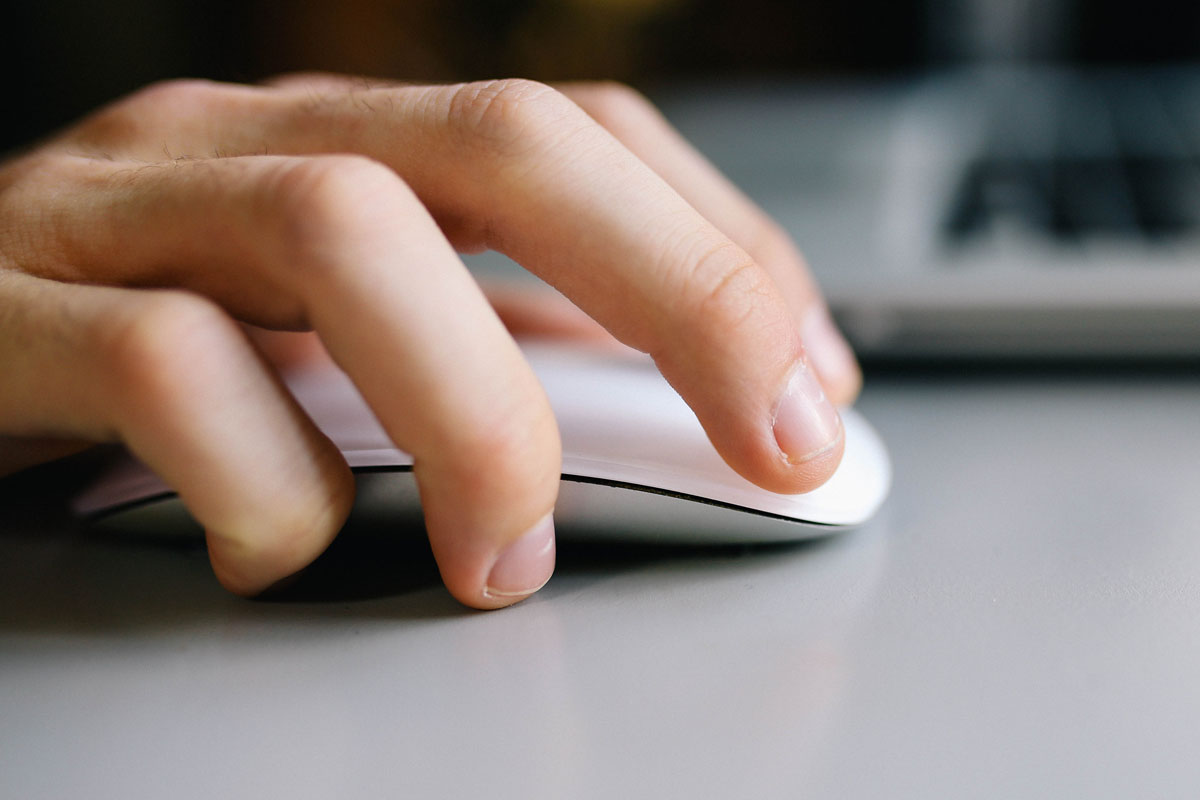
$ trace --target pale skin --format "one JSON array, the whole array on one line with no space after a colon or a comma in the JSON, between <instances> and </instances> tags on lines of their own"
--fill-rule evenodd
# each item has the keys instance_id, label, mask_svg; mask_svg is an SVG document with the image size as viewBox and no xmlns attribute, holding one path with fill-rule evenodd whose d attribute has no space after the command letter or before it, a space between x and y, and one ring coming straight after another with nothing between
<instances>
[{"instance_id":1,"label":"pale skin","mask_svg":"<svg viewBox=\"0 0 1200 800\"><path fill-rule=\"evenodd\" d=\"M548 580L554 564L552 515L562 462L558 433L544 394L505 326L598 340L607 336L648 354L695 412L721 456L744 477L773 492L808 492L829 478L841 458L844 435L834 407L854 399L861 377L850 350L834 329L802 258L782 230L687 145L646 101L628 88L606 84L550 86L519 80L440 86L388 85L326 75L297 75L255 87L191 81L155 85L110 106L0 168L0 475L60 456L93 442L121 442L168 481L204 528L216 577L233 592L254 595L305 567L326 548L349 512L355 484L344 460L288 394L271 360L278 344L247 334L247 325L279 331L310 331L355 382L397 446L413 455L431 545L447 589L466 606L498 609L528 596ZM491 304L457 255L486 248L502 250L570 299L496 293Z\"/></svg>"}]
</instances>

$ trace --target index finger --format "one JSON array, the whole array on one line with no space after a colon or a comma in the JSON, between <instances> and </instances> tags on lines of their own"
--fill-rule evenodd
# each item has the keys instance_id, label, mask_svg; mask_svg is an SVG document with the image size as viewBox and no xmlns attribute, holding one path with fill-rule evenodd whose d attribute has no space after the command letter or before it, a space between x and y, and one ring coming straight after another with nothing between
<instances>
[{"instance_id":1,"label":"index finger","mask_svg":"<svg viewBox=\"0 0 1200 800\"><path fill-rule=\"evenodd\" d=\"M850 347L833 324L830 314L805 260L786 232L673 128L666 118L647 100L632 88L612 83L565 84L559 88L661 176L697 210L743 247L771 274L792 311L810 357L831 399L838 403L851 403L861 388L862 376Z\"/></svg>"}]
</instances>

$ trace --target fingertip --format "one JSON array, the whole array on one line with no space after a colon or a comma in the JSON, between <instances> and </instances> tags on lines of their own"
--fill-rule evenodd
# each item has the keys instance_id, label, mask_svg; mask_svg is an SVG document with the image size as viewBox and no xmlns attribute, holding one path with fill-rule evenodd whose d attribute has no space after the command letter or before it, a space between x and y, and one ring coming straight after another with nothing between
<instances>
[{"instance_id":1,"label":"fingertip","mask_svg":"<svg viewBox=\"0 0 1200 800\"><path fill-rule=\"evenodd\" d=\"M812 366L818 375L830 400L837 405L847 405L853 402L861 390L862 382L861 369L851 347L838 329L825 305L819 302L810 306L804 314L801 324L801 336Z\"/></svg>"},{"instance_id":2,"label":"fingertip","mask_svg":"<svg viewBox=\"0 0 1200 800\"><path fill-rule=\"evenodd\" d=\"M415 469L431 547L445 586L454 597L468 607L487 610L512 605L537 591L549 580L555 565L555 530L552 516L562 473L561 447L548 403L541 412L531 415L529 427L516 424L511 415L501 415L508 424L500 431L493 430L493 436L460 450L443 446L427 459L417 459Z\"/></svg>"},{"instance_id":3,"label":"fingertip","mask_svg":"<svg viewBox=\"0 0 1200 800\"><path fill-rule=\"evenodd\" d=\"M834 439L818 451L809 453L800 460L783 454L791 483L789 489L790 493L805 493L817 489L831 478L839 466L844 455L845 441L844 427L839 422L838 429Z\"/></svg>"},{"instance_id":4,"label":"fingertip","mask_svg":"<svg viewBox=\"0 0 1200 800\"><path fill-rule=\"evenodd\" d=\"M520 602L541 589L551 579L556 563L556 538L552 514L547 514L514 537L489 547L486 532L477 530L473 536L457 536L454 543L448 542L448 532L431 530L431 541L445 585L454 597L468 607L484 610L498 609Z\"/></svg>"},{"instance_id":5,"label":"fingertip","mask_svg":"<svg viewBox=\"0 0 1200 800\"><path fill-rule=\"evenodd\" d=\"M355 487L353 475L342 463L336 473L324 475L320 486L262 499L260 506L240 519L206 529L209 559L218 582L232 593L246 597L257 596L283 587L321 555L337 535L349 514L354 501Z\"/></svg>"},{"instance_id":6,"label":"fingertip","mask_svg":"<svg viewBox=\"0 0 1200 800\"><path fill-rule=\"evenodd\" d=\"M554 570L556 558L556 539L552 514L547 514L514 541L504 546L497 554L487 576L477 608L499 608L514 604L539 591L549 580Z\"/></svg>"},{"instance_id":7,"label":"fingertip","mask_svg":"<svg viewBox=\"0 0 1200 800\"><path fill-rule=\"evenodd\" d=\"M843 435L842 423L839 414L826 395L818 376L807 360L800 358L792 366L774 410L771 422L773 434L782 458L787 464L795 466L807 465L820 460L825 455L836 448Z\"/></svg>"},{"instance_id":8,"label":"fingertip","mask_svg":"<svg viewBox=\"0 0 1200 800\"><path fill-rule=\"evenodd\" d=\"M758 400L746 397L745 404L762 409L756 413L737 415L748 425L740 435L732 425L705 425L711 440L730 466L748 480L769 491L784 494L796 494L812 491L830 479L840 463L844 450L845 431L840 415L826 395L816 373L804 358L800 357L781 375L773 404L762 405Z\"/></svg>"}]
</instances>

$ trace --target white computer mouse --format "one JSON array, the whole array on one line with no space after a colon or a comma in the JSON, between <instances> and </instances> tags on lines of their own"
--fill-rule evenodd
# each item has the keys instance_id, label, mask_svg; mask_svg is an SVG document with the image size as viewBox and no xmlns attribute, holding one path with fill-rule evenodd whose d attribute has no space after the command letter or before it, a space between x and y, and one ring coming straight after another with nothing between
<instances>
[{"instance_id":1,"label":"white computer mouse","mask_svg":"<svg viewBox=\"0 0 1200 800\"><path fill-rule=\"evenodd\" d=\"M718 455L689 407L646 359L558 345L523 345L523 349L547 392L559 424L563 446L563 478L555 511L558 535L705 543L743 543L799 540L854 527L868 520L885 500L892 472L885 447L873 428L853 409L842 409L846 438L844 458L834 477L815 491L799 495L774 494L755 486L734 472ZM341 449L351 467L366 473L395 472L385 485L384 501L410 511L419 501L411 474L411 457L394 447L348 378L332 365L290 376L287 383L316 422ZM128 459L115 464L77 498L76 509L88 515L119 514L145 529L147 513L154 520L172 495L168 487L143 465ZM377 476L370 496L378 503L381 494Z\"/></svg>"}]
</instances>

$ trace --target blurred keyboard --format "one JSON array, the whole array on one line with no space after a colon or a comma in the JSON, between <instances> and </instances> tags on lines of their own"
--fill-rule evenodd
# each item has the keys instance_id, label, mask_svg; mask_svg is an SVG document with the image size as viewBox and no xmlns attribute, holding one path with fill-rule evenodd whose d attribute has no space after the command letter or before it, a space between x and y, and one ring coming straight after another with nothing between
<instances>
[{"instance_id":1,"label":"blurred keyboard","mask_svg":"<svg viewBox=\"0 0 1200 800\"><path fill-rule=\"evenodd\" d=\"M1064 75L1053 81L1014 81L994 89L988 99L989 115L979 151L968 159L944 220L945 236L953 243L967 244L1003 231L1067 242L1096 237L1138 241L1153 246L1200 234L1200 112L1193 74L1155 74Z\"/></svg>"},{"instance_id":2,"label":"blurred keyboard","mask_svg":"<svg viewBox=\"0 0 1200 800\"><path fill-rule=\"evenodd\" d=\"M864 361L909 363L942 359L975 363L1053 359L1100 362L1162 360L1200 362L1200 63L1123 70L1075 65L987 64L880 83L829 82L704 85L672 95L663 105L672 121L791 233L803 250L837 319Z\"/></svg>"}]
</instances>

